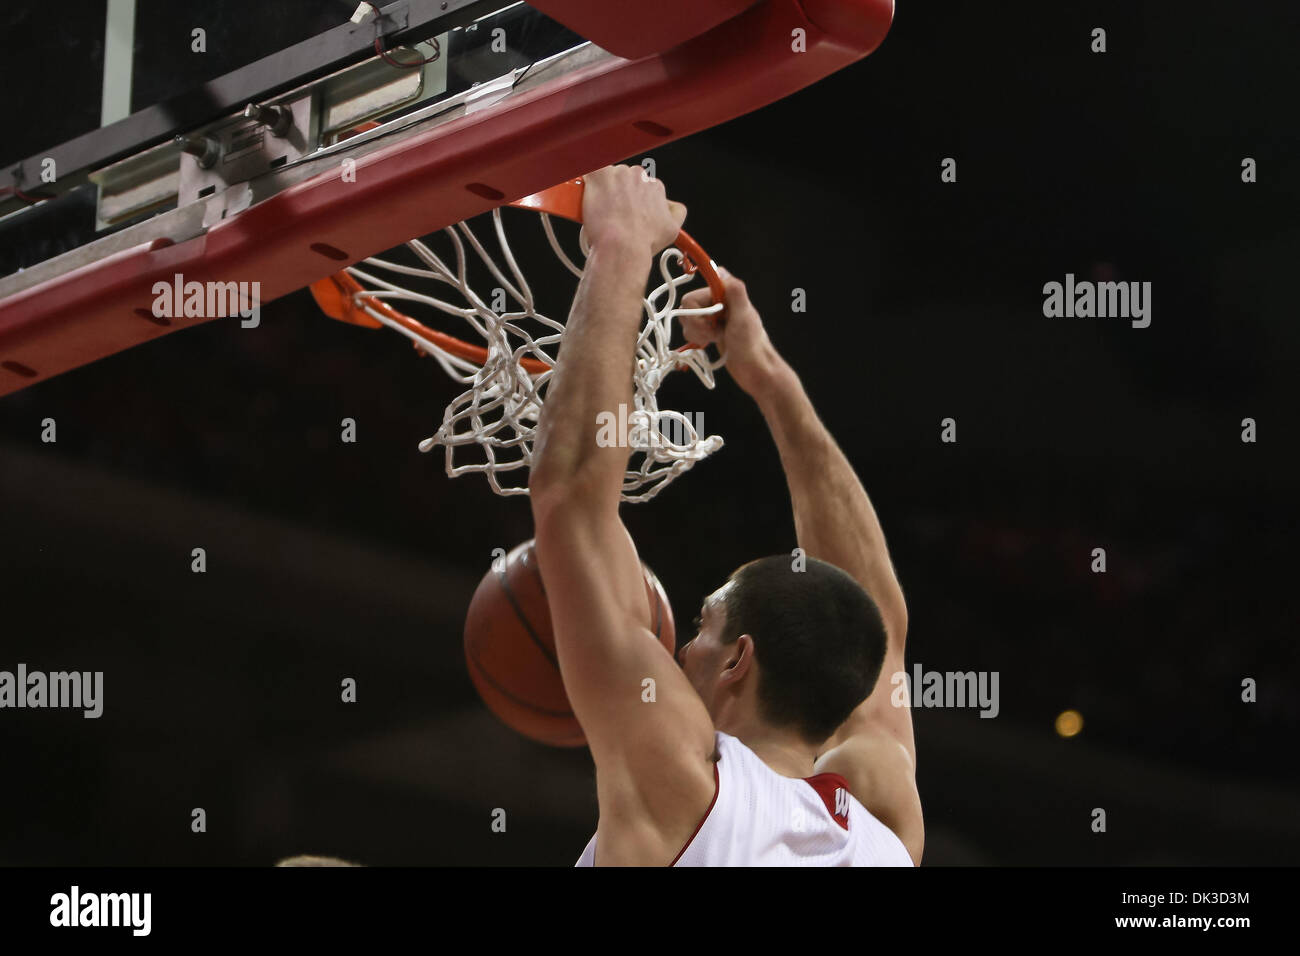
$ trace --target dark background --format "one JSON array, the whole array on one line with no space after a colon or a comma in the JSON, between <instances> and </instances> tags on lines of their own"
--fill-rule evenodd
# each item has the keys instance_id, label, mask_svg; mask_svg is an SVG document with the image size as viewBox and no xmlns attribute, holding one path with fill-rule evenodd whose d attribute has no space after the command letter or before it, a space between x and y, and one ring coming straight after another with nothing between
<instances>
[{"instance_id":1,"label":"dark background","mask_svg":"<svg viewBox=\"0 0 1300 956\"><path fill-rule=\"evenodd\" d=\"M892 34L873 57L782 103L654 152L658 174L691 209L689 227L718 260L746 279L771 331L859 472L881 515L910 607L909 667L1000 672L1001 715L984 721L972 710L914 711L929 864L1295 863L1300 842L1294 533L1297 213L1300 177L1294 132L1296 9L1276 4L1024 4L900 3ZM258 332L215 321L0 399L0 668L104 670L107 708L99 721L62 711L0 711L0 864L265 864L292 852L332 853L374 864L569 864L597 820L589 757L530 744L499 725L478 701L464 670L460 630L468 600L493 551L531 536L527 499L493 497L482 478L446 479L440 456L417 453L455 388L395 338L328 322L303 291L265 307ZM744 560L796 546L780 465L755 408L724 375L713 394L684 376L665 389L666 406L702 413L728 445L650 504L625 508L642 555L665 582L683 632L703 596ZM11 98L3 155L9 161L97 125L103 27L101 3L5 7L2 58ZM344 20L349 6L304 0L176 4L139 0L136 107ZM1153 282L1153 322L1043 318L1041 287L1066 275ZM1052 722L1067 707L1083 713L1083 734L1062 740ZM191 26L209 27L209 60L187 59ZM358 444L337 441L341 417L358 420ZM343 677L359 681L359 703L338 702ZM1090 30L1107 29L1109 53L1089 53ZM189 572L191 548L207 548L208 573ZM957 419L958 444L938 441L943 417ZM1089 572L1092 548L1107 548L1108 573ZM208 833L190 833L191 808L207 809ZM940 183L939 162L957 158L958 183ZM1256 445L1239 441L1244 416L1260 423ZM1245 156L1259 161L1259 183L1240 182ZM1242 679L1258 681L1259 703L1240 702ZM58 421L58 444L39 442L45 417ZM807 290L808 313L791 313L791 289ZM492 809L507 810L508 833L491 833ZM1090 831L1094 807L1107 809L1108 833Z\"/></svg>"}]
</instances>

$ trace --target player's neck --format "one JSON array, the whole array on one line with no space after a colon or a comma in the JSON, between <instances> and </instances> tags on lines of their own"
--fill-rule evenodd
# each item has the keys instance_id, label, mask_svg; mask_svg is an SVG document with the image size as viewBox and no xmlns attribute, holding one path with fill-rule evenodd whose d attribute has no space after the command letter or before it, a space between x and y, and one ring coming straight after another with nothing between
<instances>
[{"instance_id":1,"label":"player's neck","mask_svg":"<svg viewBox=\"0 0 1300 956\"><path fill-rule=\"evenodd\" d=\"M725 732L737 737L771 769L782 776L801 778L812 776L817 753L816 748L794 733L770 727L757 721L752 721L734 729L727 729Z\"/></svg>"}]
</instances>

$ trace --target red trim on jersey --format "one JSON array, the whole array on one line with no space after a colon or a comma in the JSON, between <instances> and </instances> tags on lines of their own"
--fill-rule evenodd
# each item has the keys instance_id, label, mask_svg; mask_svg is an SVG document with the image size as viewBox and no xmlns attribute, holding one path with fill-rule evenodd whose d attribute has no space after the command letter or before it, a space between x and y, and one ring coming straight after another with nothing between
<instances>
[{"instance_id":1,"label":"red trim on jersey","mask_svg":"<svg viewBox=\"0 0 1300 956\"><path fill-rule=\"evenodd\" d=\"M838 790L843 790L846 798L850 792L847 780L837 773L825 772L804 779L817 793L836 823L845 830L849 830L849 824L847 812L848 804L846 799L844 804L845 812L841 814L836 809L836 794Z\"/></svg>"},{"instance_id":2,"label":"red trim on jersey","mask_svg":"<svg viewBox=\"0 0 1300 956\"><path fill-rule=\"evenodd\" d=\"M690 846L707 820L716 802L720 789L720 782L718 766L719 761L714 760L715 793L708 807L695 830L668 866L674 866Z\"/></svg>"}]
</instances>

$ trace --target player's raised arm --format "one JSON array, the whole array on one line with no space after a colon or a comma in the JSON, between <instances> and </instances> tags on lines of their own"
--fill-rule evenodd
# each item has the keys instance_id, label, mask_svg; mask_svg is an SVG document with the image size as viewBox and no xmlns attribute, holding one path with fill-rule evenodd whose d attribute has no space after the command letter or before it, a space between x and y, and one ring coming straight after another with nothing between
<instances>
[{"instance_id":1,"label":"player's raised arm","mask_svg":"<svg viewBox=\"0 0 1300 956\"><path fill-rule=\"evenodd\" d=\"M728 275L725 323L720 330L693 316L683 320L688 338L700 344L717 341L727 356L727 367L738 384L757 401L777 445L789 487L798 542L808 556L834 564L854 577L876 604L887 632L887 648L876 687L828 742L822 754L839 749L834 768L819 763L819 769L839 769L847 765L868 768L853 782L855 795L899 836L917 861L924 832L915 783L915 743L909 706L894 706L892 677L903 670L908 613L876 512L854 470L818 416L799 379L773 347L742 282ZM691 293L684 305L704 304L697 293Z\"/></svg>"},{"instance_id":2,"label":"player's raised arm","mask_svg":"<svg viewBox=\"0 0 1300 956\"><path fill-rule=\"evenodd\" d=\"M649 631L650 609L637 553L616 511L630 449L597 445L598 416L632 406L632 372L636 338L644 315L642 297L654 254L676 238L685 209L669 207L661 183L647 178L640 167L612 167L586 176L583 216L591 251L561 343L560 364L550 384L539 427L529 486L536 529L536 550L551 612L560 669L571 705L588 739L596 765L601 818L599 847L604 862L668 863L688 839L713 798L713 727L707 711L674 661Z\"/></svg>"},{"instance_id":3,"label":"player's raised arm","mask_svg":"<svg viewBox=\"0 0 1300 956\"><path fill-rule=\"evenodd\" d=\"M907 628L907 609L889 555L877 515L853 468L818 417L797 375L772 346L742 281L728 275L724 279L729 294L724 330L720 337L700 316L684 319L687 336L700 344L718 340L727 354L727 368L739 385L757 402L779 449L791 496L798 542L808 555L832 563L852 575L870 595L880 610L892 644L903 645ZM697 292L691 293L684 305L703 304Z\"/></svg>"}]
</instances>

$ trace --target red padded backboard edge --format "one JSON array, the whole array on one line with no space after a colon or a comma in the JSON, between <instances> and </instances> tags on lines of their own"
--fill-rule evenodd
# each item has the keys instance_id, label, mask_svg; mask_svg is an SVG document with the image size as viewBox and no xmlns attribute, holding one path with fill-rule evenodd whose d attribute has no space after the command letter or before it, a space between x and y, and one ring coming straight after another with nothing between
<instances>
[{"instance_id":1,"label":"red padded backboard edge","mask_svg":"<svg viewBox=\"0 0 1300 956\"><path fill-rule=\"evenodd\" d=\"M426 132L391 144L357 161L355 182L344 182L338 172L322 173L222 221L203 236L163 248L140 245L0 300L0 395L210 318L173 319L169 327L143 316L153 306L153 284L182 273L186 281L260 282L262 304L305 286L361 259L572 177L739 116L793 93L866 56L882 42L892 20L893 0L763 0L734 18L666 52L634 60L611 58ZM792 51L793 30L806 30L806 52ZM321 250L340 250L346 258L332 258ZM805 13L805 5L818 13L817 25Z\"/></svg>"}]
</instances>

